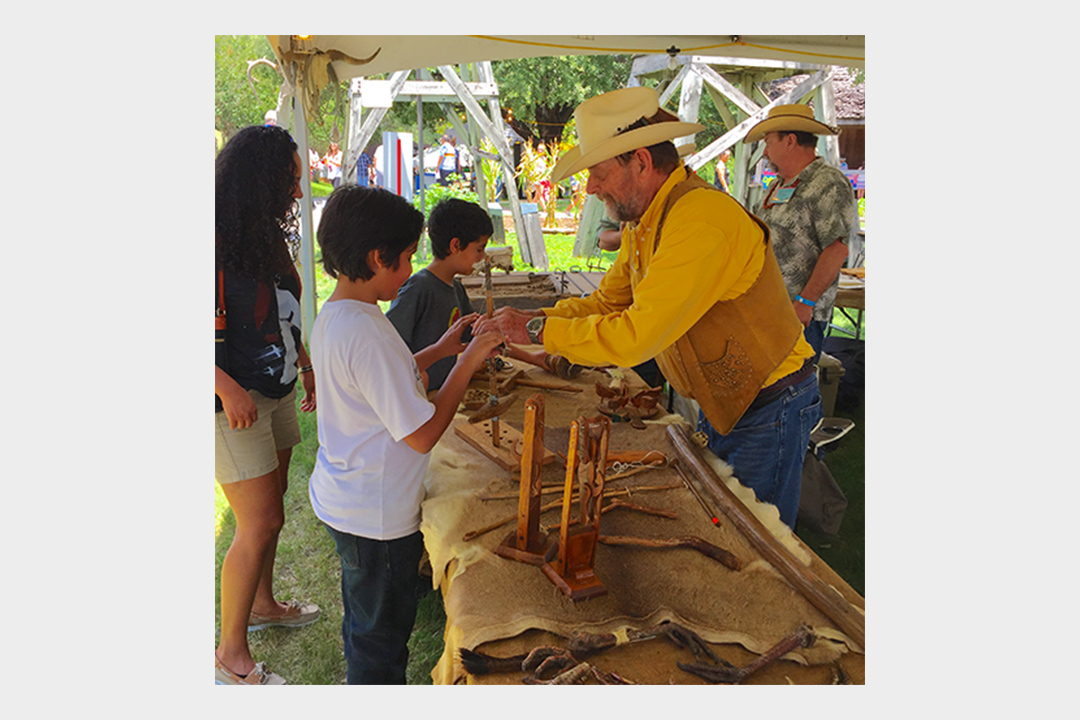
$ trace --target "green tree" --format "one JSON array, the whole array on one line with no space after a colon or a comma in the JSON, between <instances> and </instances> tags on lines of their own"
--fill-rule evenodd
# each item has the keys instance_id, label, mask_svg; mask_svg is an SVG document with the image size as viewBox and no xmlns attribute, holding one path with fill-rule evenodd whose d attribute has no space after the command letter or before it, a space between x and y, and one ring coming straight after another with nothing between
<instances>
[{"instance_id":1,"label":"green tree","mask_svg":"<svg viewBox=\"0 0 1080 720\"><path fill-rule=\"evenodd\" d=\"M264 58L274 61L275 57L266 36L220 35L215 37L215 128L228 139L240 129L249 125L263 123L265 111L275 109L281 82L281 76L271 68L263 65L253 69L254 91L247 77L248 61Z\"/></svg>"},{"instance_id":2,"label":"green tree","mask_svg":"<svg viewBox=\"0 0 1080 720\"><path fill-rule=\"evenodd\" d=\"M508 121L517 133L533 144L558 142L577 105L589 97L625 86L633 58L629 55L596 55L592 56L559 56L493 61L492 66L494 77L499 87L500 105L506 111Z\"/></svg>"}]
</instances>

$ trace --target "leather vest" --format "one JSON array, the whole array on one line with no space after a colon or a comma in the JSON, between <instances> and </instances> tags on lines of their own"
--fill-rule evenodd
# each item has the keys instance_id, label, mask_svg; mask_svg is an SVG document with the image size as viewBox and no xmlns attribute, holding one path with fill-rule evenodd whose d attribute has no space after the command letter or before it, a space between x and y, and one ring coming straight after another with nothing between
<instances>
[{"instance_id":1,"label":"leather vest","mask_svg":"<svg viewBox=\"0 0 1080 720\"><path fill-rule=\"evenodd\" d=\"M747 211L763 232L766 254L761 272L750 288L740 296L715 303L691 329L656 358L661 371L678 393L697 401L713 429L727 435L750 405L775 369L788 357L804 329L795 314L773 251L768 228L760 219ZM691 173L689 177L675 186L666 199L656 234L654 253L659 246L665 219L672 206L689 191L701 188L721 192Z\"/></svg>"}]
</instances>

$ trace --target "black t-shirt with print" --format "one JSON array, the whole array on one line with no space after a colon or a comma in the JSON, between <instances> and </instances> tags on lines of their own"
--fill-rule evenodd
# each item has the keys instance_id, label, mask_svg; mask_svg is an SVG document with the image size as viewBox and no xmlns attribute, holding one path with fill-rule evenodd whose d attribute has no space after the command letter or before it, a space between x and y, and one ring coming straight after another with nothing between
<instances>
[{"instance_id":1,"label":"black t-shirt with print","mask_svg":"<svg viewBox=\"0 0 1080 720\"><path fill-rule=\"evenodd\" d=\"M227 372L243 388L256 391L268 398L282 398L291 391L297 378L297 349L301 343L300 294L300 280L294 269L287 274L278 277L274 285L225 271L225 292Z\"/></svg>"}]
</instances>

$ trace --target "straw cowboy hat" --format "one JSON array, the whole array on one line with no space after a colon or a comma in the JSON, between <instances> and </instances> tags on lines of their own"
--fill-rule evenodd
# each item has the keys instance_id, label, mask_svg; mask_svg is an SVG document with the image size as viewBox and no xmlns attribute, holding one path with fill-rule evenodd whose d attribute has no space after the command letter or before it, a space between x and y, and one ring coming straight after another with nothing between
<instances>
[{"instance_id":1,"label":"straw cowboy hat","mask_svg":"<svg viewBox=\"0 0 1080 720\"><path fill-rule=\"evenodd\" d=\"M658 95L654 89L642 86L616 90L589 99L580 104L574 113L579 144L563 154L552 170L552 182L558 182L575 173L626 152L689 135L705 130L704 125L679 121L676 116L659 108ZM627 127L642 119L649 120L650 124L627 131Z\"/></svg>"},{"instance_id":2,"label":"straw cowboy hat","mask_svg":"<svg viewBox=\"0 0 1080 720\"><path fill-rule=\"evenodd\" d=\"M839 129L832 127L814 119L812 110L805 105L793 104L775 106L770 109L767 118L754 125L748 133L743 142L748 144L761 139L766 133L779 131L790 132L807 132L819 135L839 135Z\"/></svg>"}]
</instances>

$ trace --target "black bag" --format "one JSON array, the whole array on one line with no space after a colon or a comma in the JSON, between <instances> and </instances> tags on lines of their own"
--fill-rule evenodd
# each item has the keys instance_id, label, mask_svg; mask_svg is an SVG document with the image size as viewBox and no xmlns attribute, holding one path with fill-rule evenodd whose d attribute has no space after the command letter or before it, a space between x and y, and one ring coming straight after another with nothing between
<instances>
[{"instance_id":1,"label":"black bag","mask_svg":"<svg viewBox=\"0 0 1080 720\"><path fill-rule=\"evenodd\" d=\"M224 277L223 270L218 270L218 290L217 305L215 315L215 354L216 366L227 372L228 367L227 363L226 330L226 320L224 306ZM222 412L223 406L220 397L215 394L216 412Z\"/></svg>"},{"instance_id":2,"label":"black bag","mask_svg":"<svg viewBox=\"0 0 1080 720\"><path fill-rule=\"evenodd\" d=\"M848 503L846 497L823 461L818 459L812 451L808 451L805 457L802 472L802 483L797 522L815 532L828 535L837 535Z\"/></svg>"}]
</instances>

